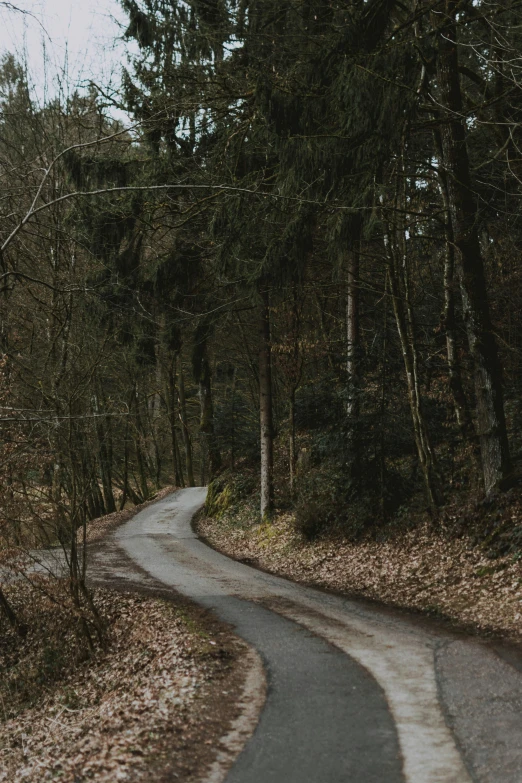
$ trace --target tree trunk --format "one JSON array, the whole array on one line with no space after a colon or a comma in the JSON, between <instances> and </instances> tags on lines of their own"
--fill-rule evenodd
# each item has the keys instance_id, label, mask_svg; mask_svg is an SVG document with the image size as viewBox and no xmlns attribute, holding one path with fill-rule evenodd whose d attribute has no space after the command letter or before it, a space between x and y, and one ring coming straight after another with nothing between
<instances>
[{"instance_id":1,"label":"tree trunk","mask_svg":"<svg viewBox=\"0 0 522 783\"><path fill-rule=\"evenodd\" d=\"M200 431L205 448L203 451L202 460L202 464L204 464L208 455L209 467L209 482L213 479L220 469L222 464L220 451L217 444L214 432L214 421L212 391L211 376L211 370L205 345L203 348L203 354L199 366L199 377L197 378L199 386L199 394L201 410L200 423Z\"/></svg>"},{"instance_id":2,"label":"tree trunk","mask_svg":"<svg viewBox=\"0 0 522 783\"><path fill-rule=\"evenodd\" d=\"M360 460L360 434L359 375L360 333L359 302L360 246L359 236L356 236L348 259L347 282L346 329L347 355L346 365L347 373L347 399L346 408L348 429L347 438L348 462L350 477L355 480Z\"/></svg>"},{"instance_id":3,"label":"tree trunk","mask_svg":"<svg viewBox=\"0 0 522 783\"><path fill-rule=\"evenodd\" d=\"M181 465L176 427L176 392L175 373L176 357L174 354L168 370L168 375L167 379L168 383L167 392L168 412L171 436L172 454L172 460L174 469L175 485L178 487L184 487L184 480Z\"/></svg>"},{"instance_id":4,"label":"tree trunk","mask_svg":"<svg viewBox=\"0 0 522 783\"><path fill-rule=\"evenodd\" d=\"M431 509L435 510L440 502L435 470L435 460L424 415L419 374L415 321L411 300L409 264L405 224L406 212L405 181L404 170L402 166L396 174L396 190L393 217L394 223L384 217L387 228L384 238L385 249L388 257L388 276L392 298L393 308L404 362L410 407L414 432L414 438L419 461L424 480L428 502Z\"/></svg>"},{"instance_id":5,"label":"tree trunk","mask_svg":"<svg viewBox=\"0 0 522 783\"><path fill-rule=\"evenodd\" d=\"M200 441L201 448L200 451L200 486L206 486L207 482L207 471L208 449L208 445L205 438L203 436Z\"/></svg>"},{"instance_id":6,"label":"tree trunk","mask_svg":"<svg viewBox=\"0 0 522 783\"><path fill-rule=\"evenodd\" d=\"M232 383L230 388L231 400L231 410L230 414L231 424L231 432L230 455L230 464L233 471L235 468L235 430L236 432L235 423L235 409L236 387L237 371L235 367L233 369Z\"/></svg>"},{"instance_id":7,"label":"tree trunk","mask_svg":"<svg viewBox=\"0 0 522 783\"><path fill-rule=\"evenodd\" d=\"M124 509L129 492L128 484L129 476L129 457L128 434L129 427L128 426L128 418L125 424L124 442L124 461L122 485L122 494L120 499L119 508L120 511Z\"/></svg>"},{"instance_id":8,"label":"tree trunk","mask_svg":"<svg viewBox=\"0 0 522 783\"><path fill-rule=\"evenodd\" d=\"M161 412L161 395L160 391L162 387L162 371L161 350L157 345L155 353L155 380L154 389L149 398L148 405L148 413L150 424L151 440L149 448L149 461L153 468L153 472L156 489L159 489L161 485L161 460L160 451L158 443L158 434Z\"/></svg>"},{"instance_id":9,"label":"tree trunk","mask_svg":"<svg viewBox=\"0 0 522 783\"><path fill-rule=\"evenodd\" d=\"M140 399L137 385L135 385L135 399L136 421L137 436L135 445L137 465L139 474L139 482L141 494L144 502L148 498L149 494L146 465L146 456L145 452L146 446L142 449L142 445L146 440L140 412Z\"/></svg>"},{"instance_id":10,"label":"tree trunk","mask_svg":"<svg viewBox=\"0 0 522 783\"><path fill-rule=\"evenodd\" d=\"M133 491L130 485L129 476L130 442L130 430L129 415L125 419L125 427L123 439L124 455L123 475L121 481L122 495L120 499L119 506L120 511L124 509L128 496L133 497ZM129 413L131 414L135 398L134 389L131 394L128 406Z\"/></svg>"},{"instance_id":11,"label":"tree trunk","mask_svg":"<svg viewBox=\"0 0 522 783\"><path fill-rule=\"evenodd\" d=\"M446 348L449 377L449 384L453 399L455 413L457 422L463 434L468 438L473 437L473 426L470 412L462 381L461 369L457 355L456 327L455 316L454 276L455 268L455 256L452 232L448 225L448 235L446 240L444 264L444 298L443 323L446 341Z\"/></svg>"},{"instance_id":12,"label":"tree trunk","mask_svg":"<svg viewBox=\"0 0 522 783\"><path fill-rule=\"evenodd\" d=\"M380 427L379 450L380 488L380 502L381 510L384 519L386 512L386 419L387 364L388 344L388 307L389 299L388 292L389 270L385 269L384 292L383 332L381 365L382 369L381 382L380 407Z\"/></svg>"},{"instance_id":13,"label":"tree trunk","mask_svg":"<svg viewBox=\"0 0 522 783\"><path fill-rule=\"evenodd\" d=\"M452 396L457 423L464 438L474 444L473 452L477 461L475 466L478 467L478 457L476 453L477 438L467 398L464 389L460 364L458 360L457 349L455 307L455 247L448 200L446 183L443 181L441 188L447 215L444 266L444 307L442 319L446 341L446 349L450 389Z\"/></svg>"},{"instance_id":14,"label":"tree trunk","mask_svg":"<svg viewBox=\"0 0 522 783\"><path fill-rule=\"evenodd\" d=\"M295 396L296 390L292 387L290 391L289 406L289 467L290 489L291 494L293 497L295 490L296 457L295 415Z\"/></svg>"},{"instance_id":15,"label":"tree trunk","mask_svg":"<svg viewBox=\"0 0 522 783\"><path fill-rule=\"evenodd\" d=\"M271 357L269 295L268 290L263 284L260 290L262 300L260 326L259 372L260 392L260 429L261 451L261 518L265 520L270 518L273 512L273 434L272 401Z\"/></svg>"},{"instance_id":16,"label":"tree trunk","mask_svg":"<svg viewBox=\"0 0 522 783\"><path fill-rule=\"evenodd\" d=\"M414 335L410 333L404 299L396 272L390 263L390 283L394 312L404 361L410 406L414 431L414 437L421 470L424 478L427 496L430 507L434 510L438 505L438 497L436 489L434 458L423 413L418 378L417 350Z\"/></svg>"},{"instance_id":17,"label":"tree trunk","mask_svg":"<svg viewBox=\"0 0 522 783\"><path fill-rule=\"evenodd\" d=\"M101 410L99 401L105 409L105 401L102 399L100 390L101 384L96 384L99 388L93 396L93 408L95 416L95 425L98 443L98 461L99 465L103 491L104 503L107 513L111 513L116 510L116 506L113 493L112 482L112 442L110 430L110 420L108 416L106 419L100 417ZM100 392L100 398L97 397Z\"/></svg>"},{"instance_id":18,"label":"tree trunk","mask_svg":"<svg viewBox=\"0 0 522 783\"><path fill-rule=\"evenodd\" d=\"M444 28L438 42L437 79L439 90L439 102L446 112L441 125L442 155L447 181L450 214L455 245L459 252L461 291L470 351L474 363L478 429L485 491L489 494L509 472L511 467L502 393L501 369L496 342L492 328L483 261L477 230L477 211L472 192L458 67L457 30L455 22L455 2L446 0Z\"/></svg>"},{"instance_id":19,"label":"tree trunk","mask_svg":"<svg viewBox=\"0 0 522 783\"><path fill-rule=\"evenodd\" d=\"M465 439L476 442L476 434L468 401L464 389L461 368L457 354L455 294L456 283L455 282L457 267L455 255L455 244L449 203L447 179L444 168L441 137L439 131L434 131L434 137L439 165L439 181L440 191L446 215L445 220L445 240L443 281L444 295L444 307L441 320L445 335L450 392L453 398L453 404L457 423Z\"/></svg>"},{"instance_id":20,"label":"tree trunk","mask_svg":"<svg viewBox=\"0 0 522 783\"><path fill-rule=\"evenodd\" d=\"M14 611L10 605L1 588L0 589L0 609L8 621L12 628L16 630L19 635L25 636L27 629L19 621Z\"/></svg>"},{"instance_id":21,"label":"tree trunk","mask_svg":"<svg viewBox=\"0 0 522 783\"><path fill-rule=\"evenodd\" d=\"M180 355L179 381L178 386L178 391L180 407L180 413L182 425L182 432L185 449L186 459L186 467L188 483L189 488L195 486L193 467L192 445L188 425L186 406L186 402L182 359Z\"/></svg>"}]
</instances>

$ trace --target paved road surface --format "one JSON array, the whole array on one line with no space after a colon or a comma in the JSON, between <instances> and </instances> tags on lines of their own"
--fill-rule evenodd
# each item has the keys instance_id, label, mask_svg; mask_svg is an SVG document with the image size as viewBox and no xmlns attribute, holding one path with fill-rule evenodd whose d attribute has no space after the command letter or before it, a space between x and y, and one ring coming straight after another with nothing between
<instances>
[{"instance_id":1,"label":"paved road surface","mask_svg":"<svg viewBox=\"0 0 522 783\"><path fill-rule=\"evenodd\" d=\"M183 489L144 510L120 528L97 553L90 572L105 579L137 578L143 572L216 612L262 655L268 682L266 701L256 729L228 774L225 783L470 783L522 783L522 675L513 661L504 660L488 643L451 634L417 619L304 587L256 570L221 555L198 540L191 528L191 519L205 501L205 488ZM117 551L122 549L137 566L133 575L118 560Z\"/></svg>"}]
</instances>

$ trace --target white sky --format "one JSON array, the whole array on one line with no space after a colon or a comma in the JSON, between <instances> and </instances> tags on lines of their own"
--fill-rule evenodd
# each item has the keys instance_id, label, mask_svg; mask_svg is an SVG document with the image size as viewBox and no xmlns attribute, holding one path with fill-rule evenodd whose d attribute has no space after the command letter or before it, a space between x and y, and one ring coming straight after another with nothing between
<instances>
[{"instance_id":1,"label":"white sky","mask_svg":"<svg viewBox=\"0 0 522 783\"><path fill-rule=\"evenodd\" d=\"M24 14L5 7L0 0L0 53L12 52L20 59L27 58L29 77L41 101L46 94L54 94L57 76L69 91L87 84L90 80L102 84L111 83L117 87L122 64L126 62L126 45L120 40L125 27L125 16L116 0L11 0L11 4L28 13Z\"/></svg>"}]
</instances>

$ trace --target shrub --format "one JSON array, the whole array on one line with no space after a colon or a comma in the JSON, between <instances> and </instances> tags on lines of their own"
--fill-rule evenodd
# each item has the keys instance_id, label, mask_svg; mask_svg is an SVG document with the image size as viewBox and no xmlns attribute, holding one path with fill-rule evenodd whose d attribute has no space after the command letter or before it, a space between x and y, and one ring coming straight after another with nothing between
<instances>
[{"instance_id":1,"label":"shrub","mask_svg":"<svg viewBox=\"0 0 522 783\"><path fill-rule=\"evenodd\" d=\"M294 520L294 529L308 541L312 541L318 537L325 529L328 523L324 509L317 500L302 500L296 505Z\"/></svg>"}]
</instances>

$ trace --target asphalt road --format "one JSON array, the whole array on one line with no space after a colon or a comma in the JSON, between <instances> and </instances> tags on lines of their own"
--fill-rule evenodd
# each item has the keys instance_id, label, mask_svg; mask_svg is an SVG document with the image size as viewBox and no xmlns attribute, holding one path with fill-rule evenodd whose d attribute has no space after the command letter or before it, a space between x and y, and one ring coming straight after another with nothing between
<instances>
[{"instance_id":1,"label":"asphalt road","mask_svg":"<svg viewBox=\"0 0 522 783\"><path fill-rule=\"evenodd\" d=\"M267 678L266 699L255 731L226 776L226 783L522 783L522 677L517 656L494 648L489 642L457 635L420 619L308 588L256 570L217 553L198 539L191 528L191 519L205 501L205 488L183 489L149 507L118 529L109 544L99 549L90 570L102 578L130 579L128 571L114 556L115 550L123 550L139 571L154 578L214 611L261 654Z\"/></svg>"}]
</instances>

